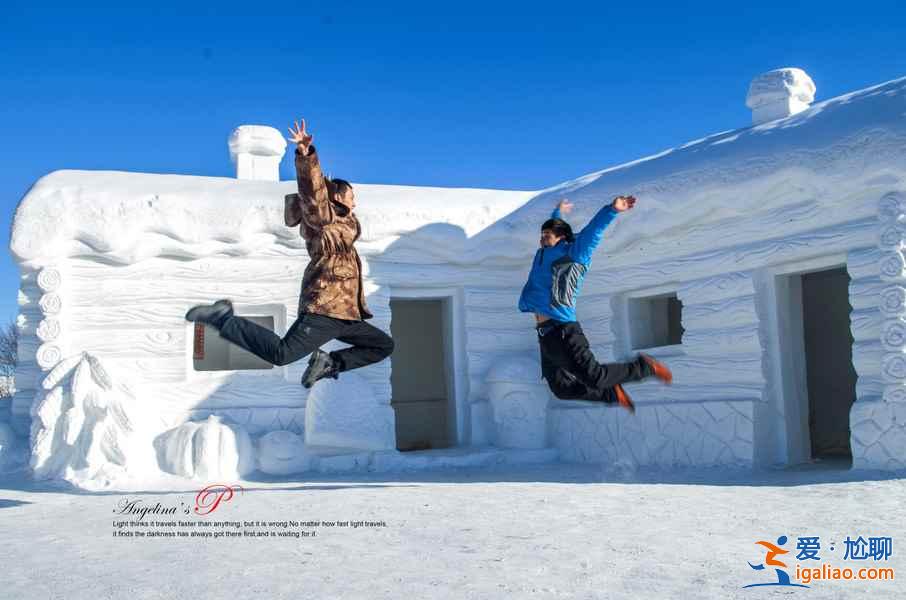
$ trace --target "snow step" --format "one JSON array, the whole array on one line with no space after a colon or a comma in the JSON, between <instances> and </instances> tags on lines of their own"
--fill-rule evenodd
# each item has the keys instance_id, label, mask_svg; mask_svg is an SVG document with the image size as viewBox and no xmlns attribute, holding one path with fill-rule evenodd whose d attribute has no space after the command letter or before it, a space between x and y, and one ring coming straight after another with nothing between
<instances>
[{"instance_id":1,"label":"snow step","mask_svg":"<svg viewBox=\"0 0 906 600\"><path fill-rule=\"evenodd\" d=\"M506 449L487 446L471 446L415 451L402 452L395 450L367 451L322 447L315 447L314 453L319 455L313 470L326 473L349 472L380 472L413 471L452 468L485 467L499 465L513 465L547 463L556 462L560 456L557 448L532 449Z\"/></svg>"}]
</instances>

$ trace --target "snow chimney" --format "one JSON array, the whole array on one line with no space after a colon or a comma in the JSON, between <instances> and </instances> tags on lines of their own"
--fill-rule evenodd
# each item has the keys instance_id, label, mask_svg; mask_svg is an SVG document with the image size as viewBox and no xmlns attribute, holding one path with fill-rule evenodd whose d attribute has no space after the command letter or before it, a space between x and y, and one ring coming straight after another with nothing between
<instances>
[{"instance_id":1,"label":"snow chimney","mask_svg":"<svg viewBox=\"0 0 906 600\"><path fill-rule=\"evenodd\" d=\"M752 117L753 125L787 117L798 113L806 109L814 99L816 88L814 83L807 73L797 68L783 68L770 71L759 76L752 80L749 87L746 104L752 111Z\"/></svg>"},{"instance_id":2,"label":"snow chimney","mask_svg":"<svg viewBox=\"0 0 906 600\"><path fill-rule=\"evenodd\" d=\"M269 126L253 125L241 125L233 131L228 142L231 158L236 167L236 178L241 179L273 181L279 181L279 164L285 152L287 142L278 130Z\"/></svg>"}]
</instances>

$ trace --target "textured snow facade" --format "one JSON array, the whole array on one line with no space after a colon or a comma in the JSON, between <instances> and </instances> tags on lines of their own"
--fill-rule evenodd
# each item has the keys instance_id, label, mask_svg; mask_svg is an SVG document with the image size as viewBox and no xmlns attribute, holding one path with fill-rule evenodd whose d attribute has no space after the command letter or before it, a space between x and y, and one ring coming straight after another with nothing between
<instances>
[{"instance_id":1,"label":"textured snow facade","mask_svg":"<svg viewBox=\"0 0 906 600\"><path fill-rule=\"evenodd\" d=\"M59 171L42 178L21 202L14 221L11 248L20 265L20 363L13 402L0 410L20 437L29 435L47 391L41 383L59 365L89 353L116 382L127 382L139 405L151 407L161 424L156 435L213 417L250 438L223 455L253 455L217 472L242 472L249 463L266 473L404 468L408 465L493 464L495 460L551 459L660 465L785 465L806 460L808 439L802 395L790 381L797 325L782 301L789 276L838 267L847 269L852 364L858 376L850 418L853 465L859 468L906 468L906 391L906 276L904 252L906 168L906 78L815 104L793 116L712 136L538 192L522 192L356 185L366 292L376 327L391 330L391 298L442 297L450 304L448 334L451 423L456 447L482 447L467 458L450 451L405 456L393 449L392 359L354 372L355 378L321 381L309 392L298 385L306 360L285 367L201 371L193 367L193 327L182 318L188 306L231 297L238 314L268 319L280 335L296 320L300 281L308 259L299 233L282 225L282 199L295 183L106 172ZM532 318L515 307L537 244L538 228L559 198L569 197L576 207L570 221L577 230L616 195L630 192L640 199L637 207L611 224L593 260L578 303L578 317L599 361L626 360L642 349L665 360L675 373L672 387L650 382L626 386L638 409L634 418L611 406L547 398L546 407L519 415L504 400L513 389L530 397L540 382L540 372L505 365L538 364L538 346ZM681 302L681 342L644 346L646 301L670 296ZM547 449L510 449L503 426L544 413ZM198 474L197 460L178 472Z\"/></svg>"}]
</instances>

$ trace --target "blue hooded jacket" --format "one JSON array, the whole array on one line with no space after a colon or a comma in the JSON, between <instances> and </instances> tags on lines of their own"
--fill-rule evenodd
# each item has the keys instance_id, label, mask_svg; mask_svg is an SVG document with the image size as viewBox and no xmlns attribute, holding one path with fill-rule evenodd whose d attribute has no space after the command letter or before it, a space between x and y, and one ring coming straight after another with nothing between
<instances>
[{"instance_id":1,"label":"blue hooded jacket","mask_svg":"<svg viewBox=\"0 0 906 600\"><path fill-rule=\"evenodd\" d=\"M604 230L619 213L609 204L600 210L592 219L575 237L573 242L568 242L564 239L552 247L539 249L536 253L529 276L520 296L518 307L521 312L530 312L542 314L559 321L572 322L576 321L575 304L585 275L590 265L592 254L602 239ZM555 208L551 218L561 218L559 208Z\"/></svg>"}]
</instances>

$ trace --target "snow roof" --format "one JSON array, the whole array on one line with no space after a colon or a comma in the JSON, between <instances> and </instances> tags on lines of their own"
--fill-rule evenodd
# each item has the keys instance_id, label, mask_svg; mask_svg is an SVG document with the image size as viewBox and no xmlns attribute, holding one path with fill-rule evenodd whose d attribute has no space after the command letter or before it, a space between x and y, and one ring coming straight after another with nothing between
<instances>
[{"instance_id":1,"label":"snow roof","mask_svg":"<svg viewBox=\"0 0 906 600\"><path fill-rule=\"evenodd\" d=\"M616 221L606 235L609 251L654 238L668 239L695 225L747 215L784 205L864 194L866 189L904 187L906 179L906 77L814 104L809 109L788 118L716 134L631 162L596 172L539 192L526 192L356 184L359 217L364 231L358 246L363 254L379 252L398 239L438 259L462 263L497 258L521 259L535 251L539 226L560 197L569 197L577 207L570 219L578 228L616 195L631 193L640 199L634 210ZM305 248L297 230L283 225L283 195L295 192L295 181L269 182L222 178L101 171L63 170L42 177L20 202L13 224L10 249L18 260L40 262L71 256L96 255L121 264L160 255L192 258L220 254L244 256L277 244L287 248Z\"/></svg>"},{"instance_id":2,"label":"snow roof","mask_svg":"<svg viewBox=\"0 0 906 600\"><path fill-rule=\"evenodd\" d=\"M286 227L283 220L284 195L296 192L295 181L274 182L177 175L160 175L128 172L60 170L41 178L22 199L14 217L10 248L19 261L44 261L73 256L97 256L116 263L130 263L157 255L196 258L218 254L246 256L276 245L291 249L305 249L298 227ZM439 236L466 239L525 202L537 192L356 184L357 214L364 230L357 245L363 254L378 251L404 234Z\"/></svg>"},{"instance_id":3,"label":"snow roof","mask_svg":"<svg viewBox=\"0 0 906 600\"><path fill-rule=\"evenodd\" d=\"M634 210L618 218L606 232L606 253L654 240L665 246L682 237L691 227L805 202L825 202L831 199L849 198L856 201L866 194L906 187L906 77L817 103L796 115L751 127L717 133L638 160L595 172L542 191L524 206L481 233L471 243L506 247L498 241L507 238L531 240L533 244L521 252L534 251L539 227L560 197L568 197L576 206L569 219L577 231L601 207L620 194L634 194L639 200Z\"/></svg>"}]
</instances>

